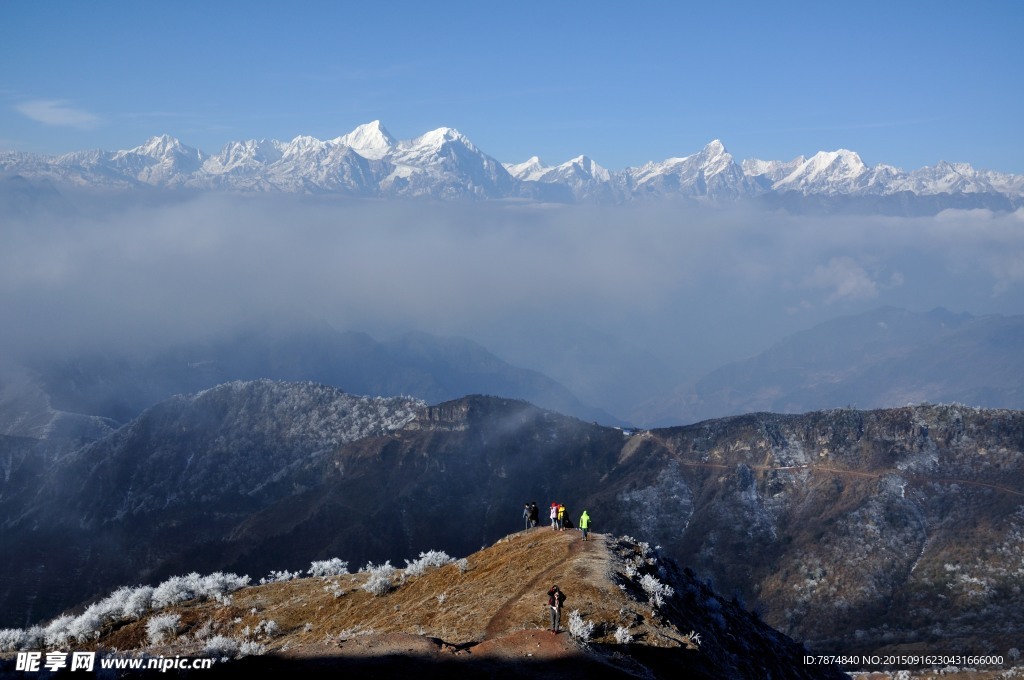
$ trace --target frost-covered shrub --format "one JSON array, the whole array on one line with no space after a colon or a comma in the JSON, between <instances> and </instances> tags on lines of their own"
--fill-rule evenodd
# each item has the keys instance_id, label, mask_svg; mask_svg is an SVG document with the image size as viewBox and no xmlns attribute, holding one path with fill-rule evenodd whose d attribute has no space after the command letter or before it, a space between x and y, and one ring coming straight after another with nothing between
<instances>
[{"instance_id":1,"label":"frost-covered shrub","mask_svg":"<svg viewBox=\"0 0 1024 680\"><path fill-rule=\"evenodd\" d=\"M570 612L568 624L568 629L571 636L578 641L585 643L592 638L595 625L592 621L584 621L579 611L575 609Z\"/></svg>"},{"instance_id":2,"label":"frost-covered shrub","mask_svg":"<svg viewBox=\"0 0 1024 680\"><path fill-rule=\"evenodd\" d=\"M43 628L43 642L46 647L50 647L65 646L68 642L72 635L69 628L75 617L67 615L62 615L53 620Z\"/></svg>"},{"instance_id":3,"label":"frost-covered shrub","mask_svg":"<svg viewBox=\"0 0 1024 680\"><path fill-rule=\"evenodd\" d=\"M264 584L278 582L284 582L296 579L301 577L301 572L290 572L286 570L280 571L271 571L268 576L260 579L259 583Z\"/></svg>"},{"instance_id":4,"label":"frost-covered shrub","mask_svg":"<svg viewBox=\"0 0 1024 680\"><path fill-rule=\"evenodd\" d=\"M108 599L115 603L121 619L138 619L148 611L152 603L154 588L150 586L140 586L135 588L123 587L115 591Z\"/></svg>"},{"instance_id":5,"label":"frost-covered shrub","mask_svg":"<svg viewBox=\"0 0 1024 680\"><path fill-rule=\"evenodd\" d=\"M0 653L17 651L25 648L24 646L27 640L27 636L25 631L21 629L0 629Z\"/></svg>"},{"instance_id":6,"label":"frost-covered shrub","mask_svg":"<svg viewBox=\"0 0 1024 680\"><path fill-rule=\"evenodd\" d=\"M437 551L431 550L427 552L421 552L419 559L411 562L406 560L405 574L408 576L419 576L425 573L428 569L441 567L456 562L456 560L448 555L443 551Z\"/></svg>"},{"instance_id":7,"label":"frost-covered shrub","mask_svg":"<svg viewBox=\"0 0 1024 680\"><path fill-rule=\"evenodd\" d=\"M246 640L239 645L238 655L242 657L247 656L257 656L265 654L267 649L264 644L250 640Z\"/></svg>"},{"instance_id":8,"label":"frost-covered shrub","mask_svg":"<svg viewBox=\"0 0 1024 680\"><path fill-rule=\"evenodd\" d=\"M324 587L324 591L332 594L335 599L342 597L346 591L337 583L330 583Z\"/></svg>"},{"instance_id":9,"label":"frost-covered shrub","mask_svg":"<svg viewBox=\"0 0 1024 680\"><path fill-rule=\"evenodd\" d=\"M615 630L615 639L618 644L625 645L631 643L633 639L633 637L627 628L620 626Z\"/></svg>"},{"instance_id":10,"label":"frost-covered shrub","mask_svg":"<svg viewBox=\"0 0 1024 680\"><path fill-rule=\"evenodd\" d=\"M42 649L44 645L44 637L45 635L44 628L38 625L33 625L25 631L25 639L21 649L24 650L33 650Z\"/></svg>"},{"instance_id":11,"label":"frost-covered shrub","mask_svg":"<svg viewBox=\"0 0 1024 680\"><path fill-rule=\"evenodd\" d=\"M155 645L161 644L177 634L180 621L180 617L176 614L160 614L150 618L146 625L146 631L150 644Z\"/></svg>"},{"instance_id":12,"label":"frost-covered shrub","mask_svg":"<svg viewBox=\"0 0 1024 680\"><path fill-rule=\"evenodd\" d=\"M469 570L468 562L468 558L460 558L456 563L461 573L465 573Z\"/></svg>"},{"instance_id":13,"label":"frost-covered shrub","mask_svg":"<svg viewBox=\"0 0 1024 680\"><path fill-rule=\"evenodd\" d=\"M391 591L394 588L392 580L395 576L396 570L390 563L390 561L386 561L383 565L373 565L372 562L367 564L362 571L368 572L369 576L367 582L362 586L363 590L377 596L381 596Z\"/></svg>"},{"instance_id":14,"label":"frost-covered shrub","mask_svg":"<svg viewBox=\"0 0 1024 680\"><path fill-rule=\"evenodd\" d=\"M228 594L248 585L250 580L248 576L241 576L231 573L215 572L206 576L201 576L197 573L193 572L185 576L178 576L170 578L157 586L152 595L152 604L154 608L160 608L188 600L209 598L225 602Z\"/></svg>"},{"instance_id":15,"label":"frost-covered shrub","mask_svg":"<svg viewBox=\"0 0 1024 680\"><path fill-rule=\"evenodd\" d=\"M234 657L240 652L240 645L238 641L233 638L222 635L215 635L207 640L203 649L203 653L212 657Z\"/></svg>"},{"instance_id":16,"label":"frost-covered shrub","mask_svg":"<svg viewBox=\"0 0 1024 680\"><path fill-rule=\"evenodd\" d=\"M674 589L670 586L661 582L655 577L649 574L645 574L640 580L640 584L642 588L648 595L652 604L656 607L661 607L664 603L664 598L671 597L674 593Z\"/></svg>"},{"instance_id":17,"label":"frost-covered shrub","mask_svg":"<svg viewBox=\"0 0 1024 680\"><path fill-rule=\"evenodd\" d=\"M83 613L69 622L66 629L69 637L78 642L85 642L99 637L103 623L102 608L98 603L89 606Z\"/></svg>"},{"instance_id":18,"label":"frost-covered shrub","mask_svg":"<svg viewBox=\"0 0 1024 680\"><path fill-rule=\"evenodd\" d=\"M336 576L348 573L348 562L337 558L332 558L328 560L317 561L312 562L307 573L311 576L318 577Z\"/></svg>"},{"instance_id":19,"label":"frost-covered shrub","mask_svg":"<svg viewBox=\"0 0 1024 680\"><path fill-rule=\"evenodd\" d=\"M257 637L263 636L268 637L272 637L278 633L280 629L275 620L263 620L255 627L254 634Z\"/></svg>"}]
</instances>

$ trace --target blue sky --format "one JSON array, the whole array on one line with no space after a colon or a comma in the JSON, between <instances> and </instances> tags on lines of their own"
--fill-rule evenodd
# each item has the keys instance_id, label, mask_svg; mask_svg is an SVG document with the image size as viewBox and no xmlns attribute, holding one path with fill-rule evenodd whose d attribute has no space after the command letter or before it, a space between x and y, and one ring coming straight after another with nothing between
<instances>
[{"instance_id":1,"label":"blue sky","mask_svg":"<svg viewBox=\"0 0 1024 680\"><path fill-rule=\"evenodd\" d=\"M693 153L716 137L738 158L785 159L843 147L859 152L867 164L889 163L909 170L944 160L968 162L980 168L1024 174L1024 2L724 2L720 3L472 2L22 2L0 2L0 148L52 153L91 148L128 148L164 131L211 153L230 140L255 138L334 137L377 118L398 138L410 138L440 126L457 127L486 152L507 163L535 155L554 165L584 152L609 169Z\"/></svg>"}]
</instances>

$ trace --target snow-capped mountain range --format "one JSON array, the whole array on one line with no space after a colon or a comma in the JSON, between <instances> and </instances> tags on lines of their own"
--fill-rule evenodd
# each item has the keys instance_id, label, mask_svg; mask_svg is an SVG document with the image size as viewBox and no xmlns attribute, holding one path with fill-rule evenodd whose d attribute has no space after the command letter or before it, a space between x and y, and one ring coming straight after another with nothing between
<instances>
[{"instance_id":1,"label":"snow-capped mountain range","mask_svg":"<svg viewBox=\"0 0 1024 680\"><path fill-rule=\"evenodd\" d=\"M714 203L752 197L815 197L856 199L932 197L928 205L1014 209L1024 205L1024 176L977 170L967 164L944 162L909 172L887 165L866 166L854 151L826 151L788 161L736 160L717 139L695 153L611 172L583 154L559 165L546 165L536 156L520 163L502 163L485 153L454 128L439 128L410 140L397 140L376 120L329 141L302 135L288 142L261 140L231 142L212 156L164 134L132 149L117 151L83 151L54 156L0 151L0 175L49 180L59 184L115 188L152 187L259 192L338 193L358 196L502 199L526 199L568 202L586 200L621 202L648 197L677 197Z\"/></svg>"}]
</instances>

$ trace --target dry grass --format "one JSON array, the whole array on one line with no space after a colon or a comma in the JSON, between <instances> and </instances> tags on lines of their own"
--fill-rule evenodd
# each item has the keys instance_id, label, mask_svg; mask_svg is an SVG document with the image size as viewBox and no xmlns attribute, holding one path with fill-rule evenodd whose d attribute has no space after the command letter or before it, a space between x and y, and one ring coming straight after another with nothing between
<instances>
[{"instance_id":1,"label":"dry grass","mask_svg":"<svg viewBox=\"0 0 1024 680\"><path fill-rule=\"evenodd\" d=\"M420 576L406 578L400 569L394 591L378 597L361 590L368 574L361 573L321 578L307 578L248 587L234 593L228 605L210 601L184 603L162 611L180 615L181 623L177 637L158 647L150 647L145 631L146 619L110 631L98 642L102 647L162 654L188 654L201 650L203 639L216 634L263 643L267 651L287 655L323 654L347 641L372 635L405 634L437 639L458 648L522 630L547 629L550 623L546 591L556 582L567 595L561 626L566 629L569 612L577 608L585 620L596 622L595 641L613 643L616 626L633 623L637 639L669 640L644 629L654 624L644 603L634 600L613 581L613 572L622 570L600 534L593 541L583 542L576 531L554 532L544 527L508 536L492 546L470 556L464 573L456 563L433 569ZM264 621L275 621L278 631L270 637L253 633ZM685 637L673 628L671 638Z\"/></svg>"}]
</instances>

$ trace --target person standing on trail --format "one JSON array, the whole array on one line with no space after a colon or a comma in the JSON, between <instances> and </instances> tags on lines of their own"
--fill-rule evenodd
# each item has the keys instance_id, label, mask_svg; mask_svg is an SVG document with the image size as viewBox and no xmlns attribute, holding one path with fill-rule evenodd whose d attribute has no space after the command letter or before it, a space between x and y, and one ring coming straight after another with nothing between
<instances>
[{"instance_id":1,"label":"person standing on trail","mask_svg":"<svg viewBox=\"0 0 1024 680\"><path fill-rule=\"evenodd\" d=\"M529 519L530 527L537 527L539 520L539 509L537 504L535 501L530 503L530 512Z\"/></svg>"},{"instance_id":2,"label":"person standing on trail","mask_svg":"<svg viewBox=\"0 0 1024 680\"><path fill-rule=\"evenodd\" d=\"M523 514L524 524L525 524L524 529L529 529L530 527L531 508L529 503L524 504Z\"/></svg>"},{"instance_id":3,"label":"person standing on trail","mask_svg":"<svg viewBox=\"0 0 1024 680\"><path fill-rule=\"evenodd\" d=\"M566 597L556 584L548 592L548 603L551 610L551 631L557 634L560 626L560 619L562 607Z\"/></svg>"},{"instance_id":4,"label":"person standing on trail","mask_svg":"<svg viewBox=\"0 0 1024 680\"><path fill-rule=\"evenodd\" d=\"M579 527L582 533L584 542L588 540L588 536L590 524L590 517L586 510L584 510L579 520Z\"/></svg>"},{"instance_id":5,"label":"person standing on trail","mask_svg":"<svg viewBox=\"0 0 1024 680\"><path fill-rule=\"evenodd\" d=\"M552 502L549 515L551 520L551 528L556 531L558 527L557 521L558 513L558 503Z\"/></svg>"},{"instance_id":6,"label":"person standing on trail","mask_svg":"<svg viewBox=\"0 0 1024 680\"><path fill-rule=\"evenodd\" d=\"M560 504L557 507L556 517L556 521L558 530L564 529L565 509L564 505Z\"/></svg>"}]
</instances>

